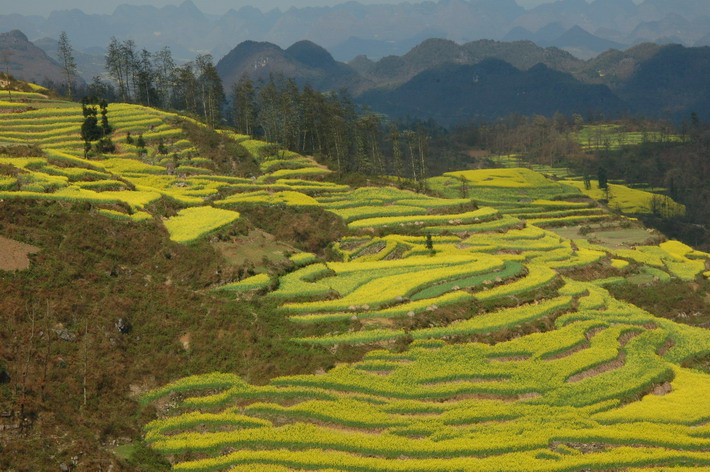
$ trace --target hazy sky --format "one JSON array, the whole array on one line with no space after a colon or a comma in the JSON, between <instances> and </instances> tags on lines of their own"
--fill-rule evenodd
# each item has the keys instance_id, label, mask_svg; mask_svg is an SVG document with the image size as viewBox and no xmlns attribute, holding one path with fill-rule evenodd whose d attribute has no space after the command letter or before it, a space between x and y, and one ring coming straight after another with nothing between
<instances>
[{"instance_id":1,"label":"hazy sky","mask_svg":"<svg viewBox=\"0 0 710 472\"><path fill-rule=\"evenodd\" d=\"M46 17L49 11L78 8L87 13L111 13L119 4L150 4L158 6L182 3L183 0L0 0L0 14L18 13L23 14L38 14ZM293 6L297 7L335 5L347 1L319 0L192 0L203 12L219 14L225 12L231 8L237 9L246 5L256 6L263 11L278 7L282 9L287 9ZM517 0L520 5L527 8L544 3L548 3L555 0ZM386 3L390 4L403 3L403 0L357 0L363 4L381 4ZM422 0L408 0L413 3L420 3Z\"/></svg>"}]
</instances>

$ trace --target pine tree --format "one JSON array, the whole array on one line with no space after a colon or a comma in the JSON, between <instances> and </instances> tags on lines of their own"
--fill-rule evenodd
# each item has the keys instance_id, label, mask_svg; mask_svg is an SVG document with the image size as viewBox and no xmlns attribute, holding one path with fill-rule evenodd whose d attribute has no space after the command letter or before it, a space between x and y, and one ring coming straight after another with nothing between
<instances>
[{"instance_id":1,"label":"pine tree","mask_svg":"<svg viewBox=\"0 0 710 472\"><path fill-rule=\"evenodd\" d=\"M412 175L411 173L412 180L418 181L419 179L417 168L417 157L415 152L416 140L416 133L411 130L405 130L403 133L408 152L407 154L409 159Z\"/></svg>"},{"instance_id":2,"label":"pine tree","mask_svg":"<svg viewBox=\"0 0 710 472\"><path fill-rule=\"evenodd\" d=\"M430 232L427 232L426 237L426 242L425 244L427 249L430 253L432 255L436 254L435 253L435 252L433 244L432 236Z\"/></svg>"},{"instance_id":3,"label":"pine tree","mask_svg":"<svg viewBox=\"0 0 710 472\"><path fill-rule=\"evenodd\" d=\"M175 83L173 97L174 101L173 106L178 109L185 110L191 113L197 113L198 107L198 102L197 89L198 91L197 80L194 70L194 66L191 62L175 69Z\"/></svg>"},{"instance_id":4,"label":"pine tree","mask_svg":"<svg viewBox=\"0 0 710 472\"><path fill-rule=\"evenodd\" d=\"M99 104L101 116L101 123L102 137L108 136L112 133L113 129L110 125L108 121L108 104L106 100L101 100Z\"/></svg>"},{"instance_id":5,"label":"pine tree","mask_svg":"<svg viewBox=\"0 0 710 472\"><path fill-rule=\"evenodd\" d=\"M425 180L427 173L427 165L429 149L429 141L430 139L421 126L417 128L416 135L416 139L419 161L419 173L420 179Z\"/></svg>"},{"instance_id":6,"label":"pine tree","mask_svg":"<svg viewBox=\"0 0 710 472\"><path fill-rule=\"evenodd\" d=\"M84 157L88 157L88 153L91 149L91 143L100 139L103 134L103 129L99 126L97 116L98 112L95 106L95 100L84 98L82 101L82 112L85 120L82 123L80 132L82 139L84 142Z\"/></svg>"},{"instance_id":7,"label":"pine tree","mask_svg":"<svg viewBox=\"0 0 710 472\"><path fill-rule=\"evenodd\" d=\"M157 92L154 84L156 72L153 70L152 57L151 53L144 48L135 62L137 82L137 101L147 106L152 106L156 104L157 98Z\"/></svg>"},{"instance_id":8,"label":"pine tree","mask_svg":"<svg viewBox=\"0 0 710 472\"><path fill-rule=\"evenodd\" d=\"M261 85L257 96L258 108L258 119L266 141L271 142L275 142L278 134L278 123L279 119L278 112L278 91L273 76L270 76L269 81L265 84Z\"/></svg>"},{"instance_id":9,"label":"pine tree","mask_svg":"<svg viewBox=\"0 0 710 472\"><path fill-rule=\"evenodd\" d=\"M135 44L131 39L121 43L114 37L112 37L107 49L107 53L105 57L106 63L106 68L109 74L118 85L118 90L121 101L127 102L132 101L133 97L132 92L135 88L137 81L137 65L135 48Z\"/></svg>"},{"instance_id":10,"label":"pine tree","mask_svg":"<svg viewBox=\"0 0 710 472\"><path fill-rule=\"evenodd\" d=\"M597 175L598 183L598 188L601 189L607 189L608 187L607 172L605 168L600 166L598 169Z\"/></svg>"},{"instance_id":11,"label":"pine tree","mask_svg":"<svg viewBox=\"0 0 710 472\"><path fill-rule=\"evenodd\" d=\"M146 144L142 134L141 132L136 140L136 145L139 157L140 156L142 156L146 154L146 147L145 149Z\"/></svg>"}]
</instances>

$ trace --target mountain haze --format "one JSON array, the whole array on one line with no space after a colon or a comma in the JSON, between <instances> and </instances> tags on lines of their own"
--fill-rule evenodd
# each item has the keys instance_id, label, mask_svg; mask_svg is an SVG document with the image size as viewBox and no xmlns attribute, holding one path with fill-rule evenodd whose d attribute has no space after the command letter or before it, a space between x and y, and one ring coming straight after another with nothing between
<instances>
[{"instance_id":1,"label":"mountain haze","mask_svg":"<svg viewBox=\"0 0 710 472\"><path fill-rule=\"evenodd\" d=\"M577 64L581 62L573 56L566 52L556 48L542 48L529 41L519 41L510 43L487 40L479 40L459 45L455 41L440 39L428 39L417 46L403 56L389 56L371 64L369 68L364 68L364 65L359 66L365 76L376 83L385 84L409 80L417 74L432 67L449 62L461 64L475 64L489 57L494 57L505 61L520 69L527 69L537 64L542 63L552 68L566 71L572 69Z\"/></svg>"},{"instance_id":2,"label":"mountain haze","mask_svg":"<svg viewBox=\"0 0 710 472\"><path fill-rule=\"evenodd\" d=\"M139 48L155 50L169 45L179 59L190 59L198 54L208 52L221 58L236 44L248 40L273 43L283 48L298 41L309 40L331 51L337 60L349 61L362 53L376 60L392 54L401 55L426 38L439 37L462 43L483 39L504 40L532 40L543 46L557 46L587 59L609 47L626 48L642 42L677 42L689 46L702 42L710 30L710 4L703 0L646 0L637 5L630 0L560 0L526 10L513 0L443 0L419 3L367 5L351 2L322 7L294 7L284 11L277 9L265 11L249 6L229 10L220 15L206 15L190 0L162 7L122 5L111 14L87 14L79 10L59 10L48 12L47 17L17 15L10 11L0 15L0 32L19 28L32 40L48 37L55 39L65 30L78 50L106 46L112 36L136 41Z\"/></svg>"}]
</instances>

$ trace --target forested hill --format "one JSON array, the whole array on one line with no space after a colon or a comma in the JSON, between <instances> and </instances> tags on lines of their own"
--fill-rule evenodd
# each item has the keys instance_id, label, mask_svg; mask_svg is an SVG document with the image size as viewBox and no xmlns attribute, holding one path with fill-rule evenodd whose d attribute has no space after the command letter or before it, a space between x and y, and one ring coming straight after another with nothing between
<instances>
[{"instance_id":1,"label":"forested hill","mask_svg":"<svg viewBox=\"0 0 710 472\"><path fill-rule=\"evenodd\" d=\"M475 119L489 120L516 113L526 115L545 115L581 113L587 115L617 115L629 112L630 108L604 85L593 85L581 83L570 75L553 70L542 64L537 65L526 71L519 70L507 63L496 59L488 59L476 65L447 64L422 72L406 83L392 90L372 90L360 96L359 100L377 110L400 118L414 116L425 119L433 119L445 125L451 125Z\"/></svg>"}]
</instances>

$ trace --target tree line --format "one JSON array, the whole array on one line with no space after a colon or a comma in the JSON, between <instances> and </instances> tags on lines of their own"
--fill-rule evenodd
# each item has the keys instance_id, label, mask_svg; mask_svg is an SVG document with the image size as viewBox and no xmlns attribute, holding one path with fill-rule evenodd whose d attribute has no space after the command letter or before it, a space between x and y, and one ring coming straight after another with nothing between
<instances>
[{"instance_id":1,"label":"tree line","mask_svg":"<svg viewBox=\"0 0 710 472\"><path fill-rule=\"evenodd\" d=\"M214 127L222 123L222 109L225 98L223 88L211 55L207 54L197 56L195 60L178 67L168 47L152 53L145 49L139 51L132 40L120 41L113 37L108 46L106 56L106 70L116 87L114 93L120 101L167 109L183 110L200 116L209 125ZM96 77L89 88L96 94L106 94L108 85Z\"/></svg>"},{"instance_id":2,"label":"tree line","mask_svg":"<svg viewBox=\"0 0 710 472\"><path fill-rule=\"evenodd\" d=\"M403 129L391 122L387 122L381 115L359 108L345 90L325 93L318 92L308 85L299 87L293 79L271 75L268 80L255 82L245 75L235 83L231 91L231 120L238 132L248 135L257 136L301 154L314 155L336 170L344 172L357 172L365 174L388 174L420 181L428 175L429 138L423 128Z\"/></svg>"},{"instance_id":3,"label":"tree line","mask_svg":"<svg viewBox=\"0 0 710 472\"><path fill-rule=\"evenodd\" d=\"M210 126L232 125L241 133L263 139L302 154L314 155L338 171L368 174L387 174L421 181L429 172L429 137L424 127L419 125L401 126L388 122L380 115L359 108L345 91L321 93L308 85L300 86L292 79L272 75L268 80L255 82L245 76L235 83L227 97L211 55L199 55L194 60L178 66L168 46L156 52L139 49L133 40L118 41L114 36L107 47L105 66L109 82L95 76L84 92L88 96L110 101L119 101L184 112L199 117ZM76 74L76 64L68 37L62 32L59 49L66 77L66 93L71 98L72 84Z\"/></svg>"}]
</instances>

